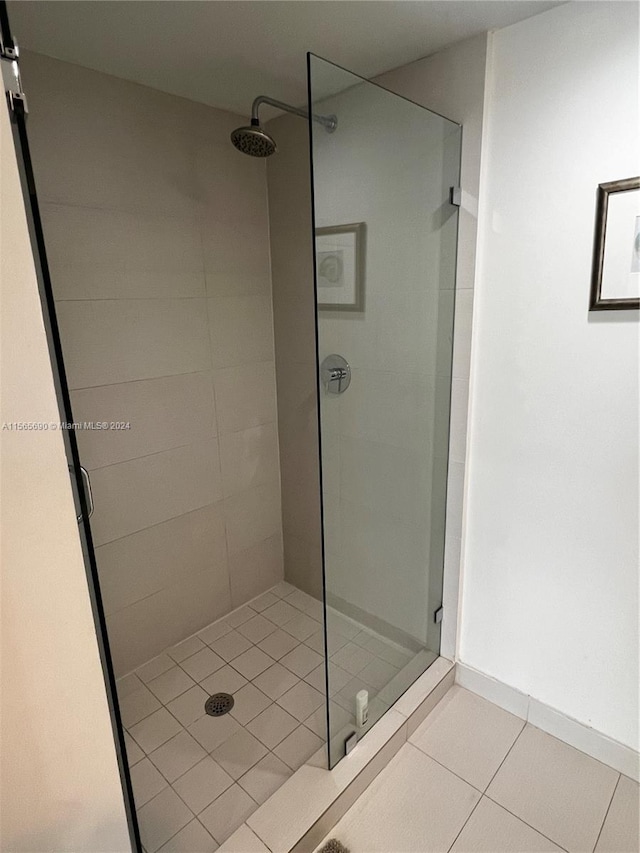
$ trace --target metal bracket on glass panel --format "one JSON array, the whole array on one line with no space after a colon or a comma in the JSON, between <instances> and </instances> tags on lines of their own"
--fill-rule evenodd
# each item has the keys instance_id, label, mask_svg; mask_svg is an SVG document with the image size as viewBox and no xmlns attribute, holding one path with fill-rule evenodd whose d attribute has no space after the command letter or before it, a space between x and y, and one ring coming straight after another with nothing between
<instances>
[{"instance_id":1,"label":"metal bracket on glass panel","mask_svg":"<svg viewBox=\"0 0 640 853\"><path fill-rule=\"evenodd\" d=\"M449 192L449 202L455 206L460 207L461 203L461 188L458 186L451 186Z\"/></svg>"},{"instance_id":2,"label":"metal bracket on glass panel","mask_svg":"<svg viewBox=\"0 0 640 853\"><path fill-rule=\"evenodd\" d=\"M26 97L22 89L18 60L19 53L17 45L10 47L0 43L0 64L2 71L2 78L4 89L11 112L15 112L18 103L21 104L22 111L26 114L28 111L27 106Z\"/></svg>"},{"instance_id":3,"label":"metal bracket on glass panel","mask_svg":"<svg viewBox=\"0 0 640 853\"><path fill-rule=\"evenodd\" d=\"M443 616L443 608L441 605L434 613L434 622L437 624L442 622Z\"/></svg>"},{"instance_id":4,"label":"metal bracket on glass panel","mask_svg":"<svg viewBox=\"0 0 640 853\"><path fill-rule=\"evenodd\" d=\"M354 749L358 742L358 736L357 732L352 732L345 740L345 755L348 755Z\"/></svg>"}]
</instances>

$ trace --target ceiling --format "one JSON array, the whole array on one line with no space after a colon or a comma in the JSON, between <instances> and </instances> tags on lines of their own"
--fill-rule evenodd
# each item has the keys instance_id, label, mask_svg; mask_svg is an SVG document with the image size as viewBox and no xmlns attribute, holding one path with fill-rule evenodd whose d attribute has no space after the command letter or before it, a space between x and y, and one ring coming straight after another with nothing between
<instances>
[{"instance_id":1,"label":"ceiling","mask_svg":"<svg viewBox=\"0 0 640 853\"><path fill-rule=\"evenodd\" d=\"M21 47L241 114L248 114L253 97L262 93L301 106L306 100L306 51L313 52L368 78L438 51L445 46L489 29L505 27L559 4L542 0L308 0L102 0L13 0L8 6L14 37Z\"/></svg>"}]
</instances>

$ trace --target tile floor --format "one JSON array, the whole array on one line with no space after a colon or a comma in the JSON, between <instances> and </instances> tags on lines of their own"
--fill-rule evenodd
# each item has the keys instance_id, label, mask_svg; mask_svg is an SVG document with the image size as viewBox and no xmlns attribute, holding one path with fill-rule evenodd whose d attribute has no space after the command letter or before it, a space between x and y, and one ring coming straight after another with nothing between
<instances>
[{"instance_id":1,"label":"tile floor","mask_svg":"<svg viewBox=\"0 0 640 853\"><path fill-rule=\"evenodd\" d=\"M146 853L208 853L217 849L293 772L322 747L326 739L322 607L320 602L284 582L174 647L118 681L118 691L142 841ZM382 698L390 680L396 679L416 661L412 654L333 611L328 617L330 640L330 704L333 732L353 723L354 693L366 686L380 713L389 705ZM235 704L229 715L216 718L206 715L203 707L208 696L217 692L233 693Z\"/></svg>"},{"instance_id":2,"label":"tile floor","mask_svg":"<svg viewBox=\"0 0 640 853\"><path fill-rule=\"evenodd\" d=\"M550 853L556 851L575 853L639 853L639 784L457 685L451 689L420 727L330 833L354 853Z\"/></svg>"}]
</instances>

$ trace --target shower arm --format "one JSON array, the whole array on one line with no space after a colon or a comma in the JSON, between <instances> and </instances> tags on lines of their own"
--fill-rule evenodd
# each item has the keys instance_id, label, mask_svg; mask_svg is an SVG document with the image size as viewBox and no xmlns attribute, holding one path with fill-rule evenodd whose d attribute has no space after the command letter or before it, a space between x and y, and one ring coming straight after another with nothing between
<instances>
[{"instance_id":1,"label":"shower arm","mask_svg":"<svg viewBox=\"0 0 640 853\"><path fill-rule=\"evenodd\" d=\"M253 102L251 113L251 119L252 123L259 123L259 108L263 103L299 116L303 118L308 118L308 112L267 96L257 96ZM324 126L328 133L333 132L337 126L337 117L333 115L324 116L313 113L312 116L313 120Z\"/></svg>"}]
</instances>

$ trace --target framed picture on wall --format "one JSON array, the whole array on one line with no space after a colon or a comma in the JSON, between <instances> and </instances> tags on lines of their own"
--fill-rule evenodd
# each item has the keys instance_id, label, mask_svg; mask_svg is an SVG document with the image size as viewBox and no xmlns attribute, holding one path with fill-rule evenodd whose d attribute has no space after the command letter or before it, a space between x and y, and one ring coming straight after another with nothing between
<instances>
[{"instance_id":1,"label":"framed picture on wall","mask_svg":"<svg viewBox=\"0 0 640 853\"><path fill-rule=\"evenodd\" d=\"M599 184L597 193L596 216L590 302L589 309L595 311L607 310L640 309L640 176Z\"/></svg>"},{"instance_id":2,"label":"framed picture on wall","mask_svg":"<svg viewBox=\"0 0 640 853\"><path fill-rule=\"evenodd\" d=\"M316 231L316 261L317 305L319 309L337 311L364 311L364 278L365 240L366 226L364 222L319 228Z\"/></svg>"}]
</instances>

